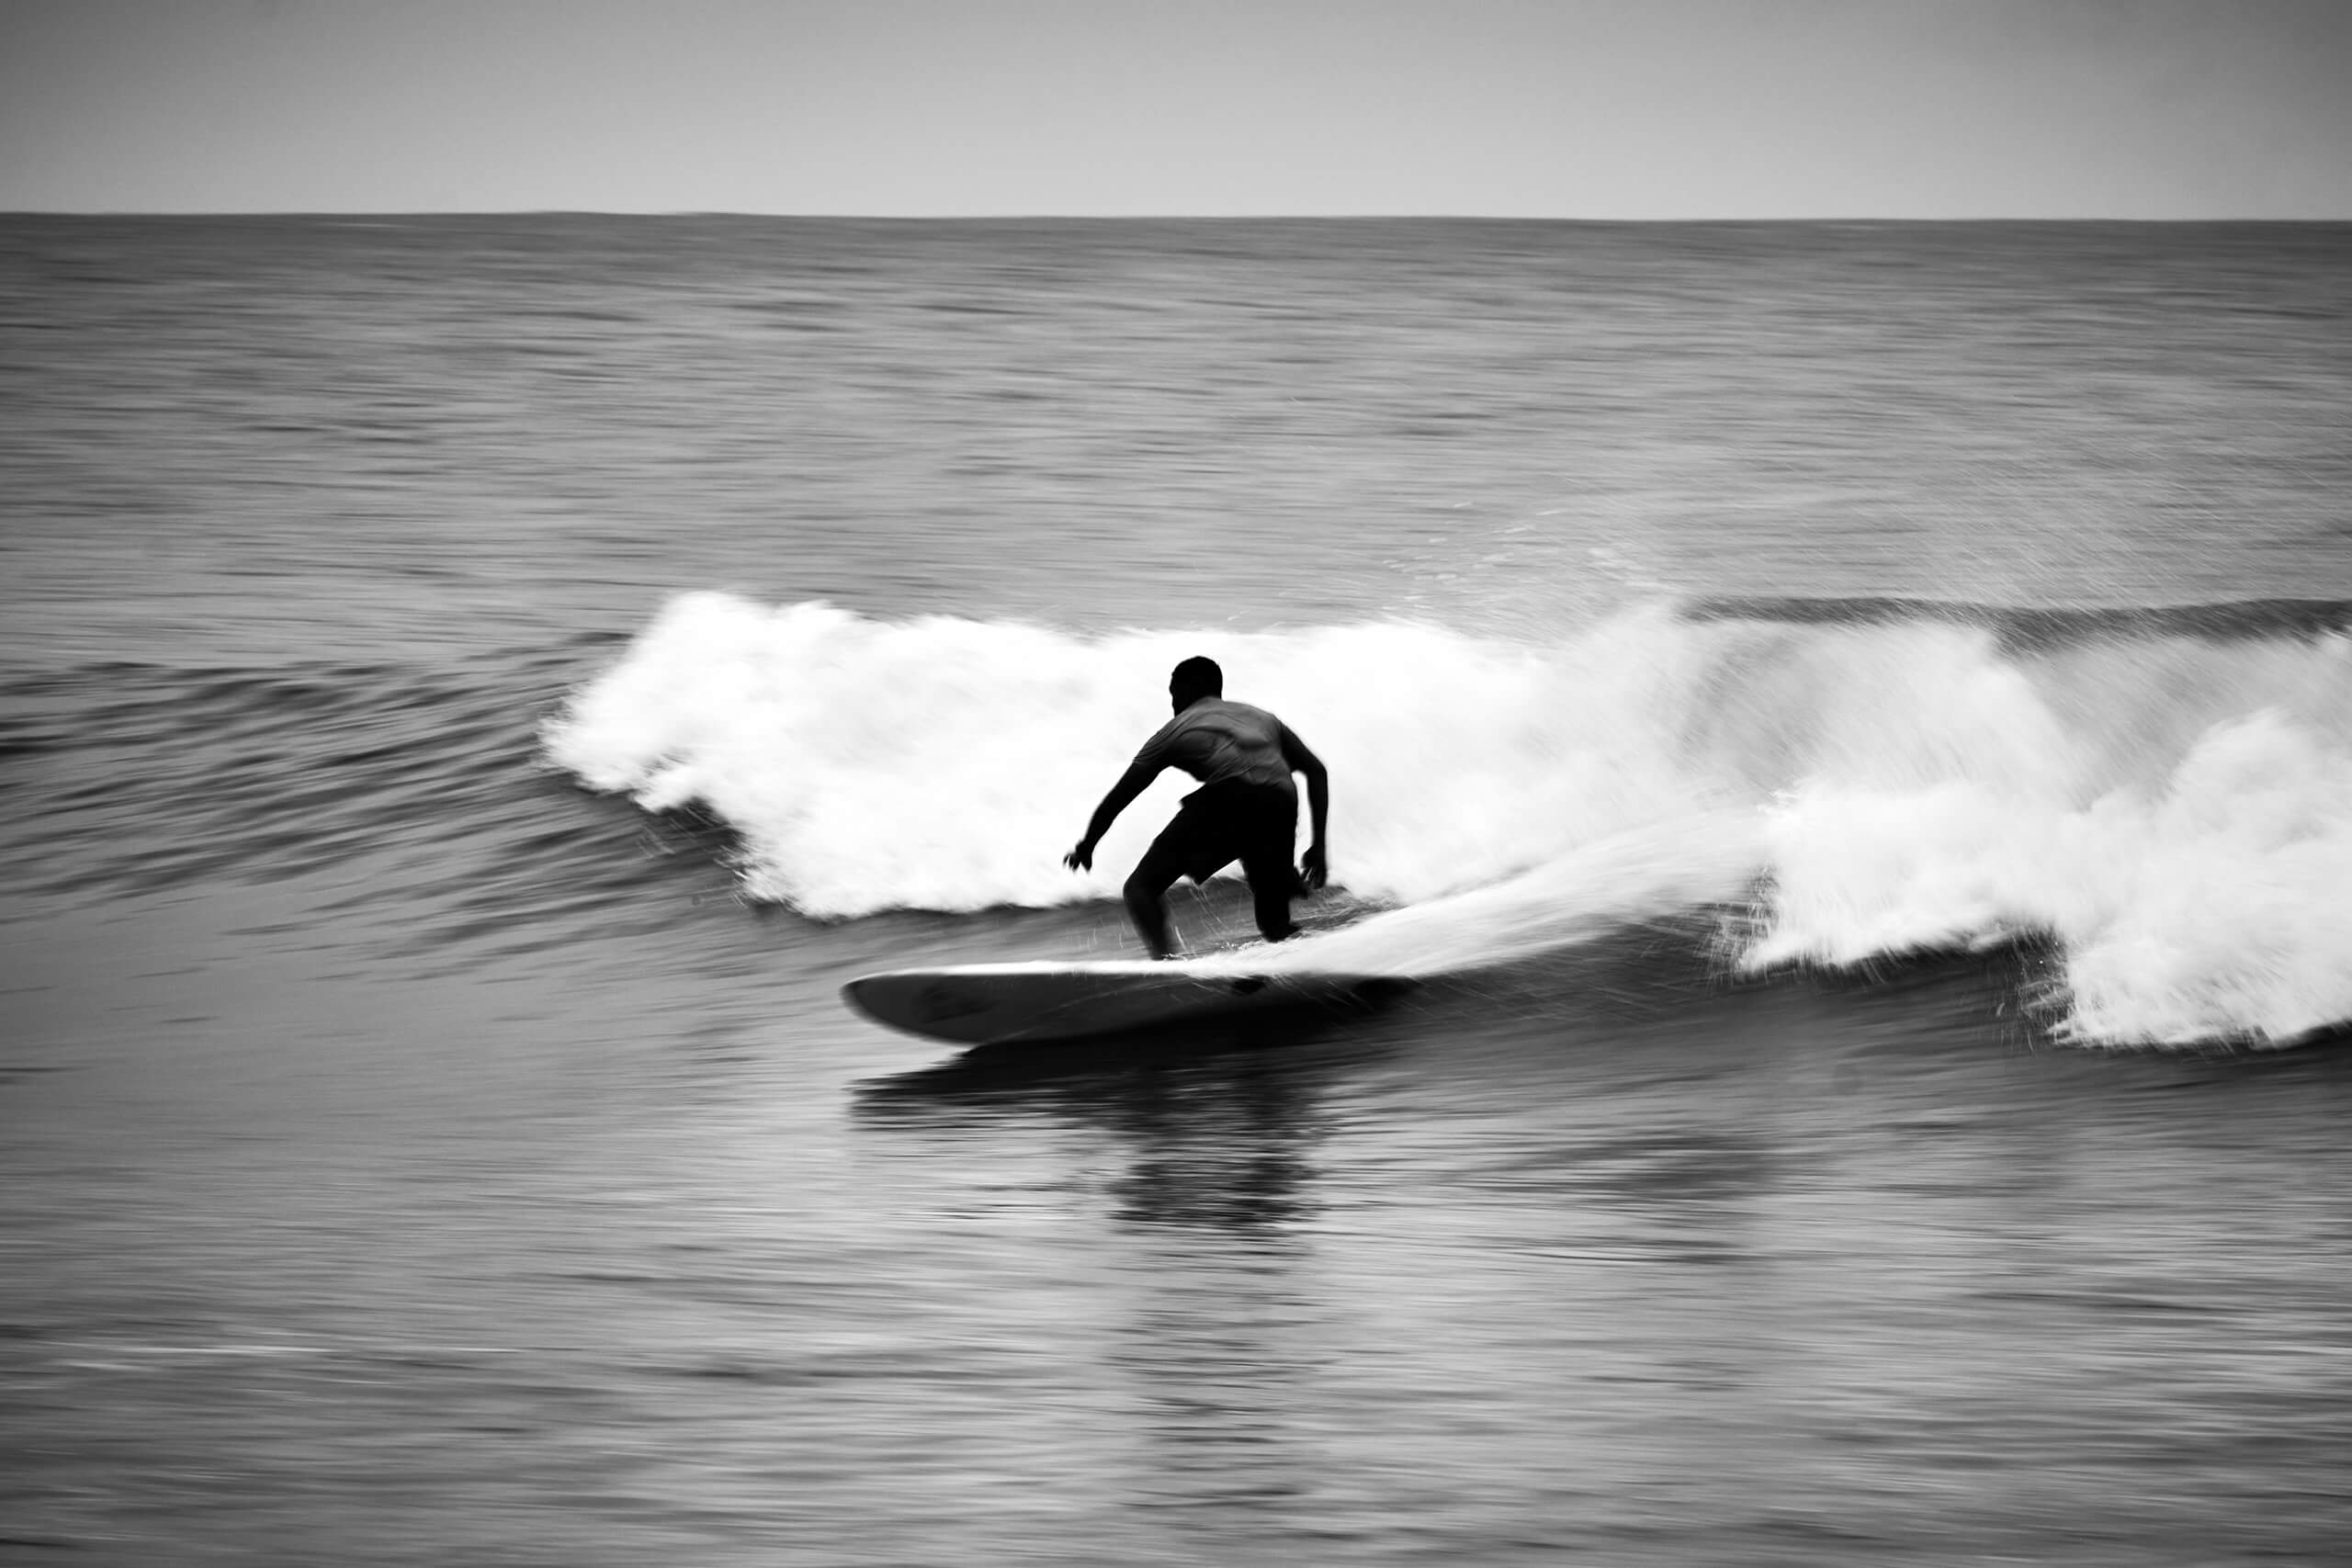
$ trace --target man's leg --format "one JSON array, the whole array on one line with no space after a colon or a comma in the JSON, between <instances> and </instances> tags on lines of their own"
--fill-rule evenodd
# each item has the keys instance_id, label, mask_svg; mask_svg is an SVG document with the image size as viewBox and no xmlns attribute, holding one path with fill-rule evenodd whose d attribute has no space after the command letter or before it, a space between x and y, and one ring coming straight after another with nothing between
<instances>
[{"instance_id":1,"label":"man's leg","mask_svg":"<svg viewBox=\"0 0 2352 1568\"><path fill-rule=\"evenodd\" d=\"M1173 953L1163 894L1183 874L1182 848L1171 841L1173 833L1165 833L1151 846L1125 884L1123 893L1126 908L1139 935L1152 958L1166 959Z\"/></svg>"},{"instance_id":2,"label":"man's leg","mask_svg":"<svg viewBox=\"0 0 2352 1568\"><path fill-rule=\"evenodd\" d=\"M1296 933L1290 913L1291 901L1306 893L1295 864L1296 801L1289 792L1253 791L1247 819L1248 845L1239 859L1252 892L1257 926L1266 941L1278 942Z\"/></svg>"},{"instance_id":3,"label":"man's leg","mask_svg":"<svg viewBox=\"0 0 2352 1568\"><path fill-rule=\"evenodd\" d=\"M1290 916L1290 904L1298 882L1297 874L1288 860L1244 862L1244 870L1250 886L1258 928L1267 942L1279 942L1295 933L1296 928Z\"/></svg>"}]
</instances>

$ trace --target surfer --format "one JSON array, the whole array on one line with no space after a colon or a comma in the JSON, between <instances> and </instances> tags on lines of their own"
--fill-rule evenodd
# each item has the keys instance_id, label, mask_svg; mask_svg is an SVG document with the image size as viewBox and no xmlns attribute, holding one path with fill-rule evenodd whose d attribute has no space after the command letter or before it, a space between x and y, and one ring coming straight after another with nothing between
<instances>
[{"instance_id":1,"label":"surfer","mask_svg":"<svg viewBox=\"0 0 2352 1568\"><path fill-rule=\"evenodd\" d=\"M1163 894L1180 876L1190 875L1197 886L1238 859L1251 888L1258 928L1269 942L1293 935L1290 901L1324 886L1327 876L1328 775L1320 760L1273 714L1222 697L1222 670L1213 660L1196 655L1176 665L1169 685L1174 717L1151 737L1098 806L1084 836L1064 860L1072 870L1090 870L1095 847L1119 814L1171 764L1198 779L1203 787L1185 797L1182 809L1150 846L1123 887L1125 901L1140 936L1155 959L1172 954ZM1312 838L1298 867L1293 864L1298 806L1293 773L1306 776Z\"/></svg>"}]
</instances>

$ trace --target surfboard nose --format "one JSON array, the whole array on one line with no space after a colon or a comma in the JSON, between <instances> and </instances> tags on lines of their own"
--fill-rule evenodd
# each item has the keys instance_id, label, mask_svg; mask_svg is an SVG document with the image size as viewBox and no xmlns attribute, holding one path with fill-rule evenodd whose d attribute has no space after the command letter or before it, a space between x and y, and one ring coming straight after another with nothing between
<instances>
[{"instance_id":1,"label":"surfboard nose","mask_svg":"<svg viewBox=\"0 0 2352 1568\"><path fill-rule=\"evenodd\" d=\"M991 995L986 984L951 973L904 970L858 976L844 984L842 994L850 1006L885 1025L945 1038L977 1039L985 1037L975 1021L999 1008L1000 998Z\"/></svg>"},{"instance_id":2,"label":"surfboard nose","mask_svg":"<svg viewBox=\"0 0 2352 1568\"><path fill-rule=\"evenodd\" d=\"M877 975L853 977L840 987L840 993L844 1004L854 1010L880 1021L888 1021L877 1010L880 998L885 994L884 986L888 976Z\"/></svg>"}]
</instances>

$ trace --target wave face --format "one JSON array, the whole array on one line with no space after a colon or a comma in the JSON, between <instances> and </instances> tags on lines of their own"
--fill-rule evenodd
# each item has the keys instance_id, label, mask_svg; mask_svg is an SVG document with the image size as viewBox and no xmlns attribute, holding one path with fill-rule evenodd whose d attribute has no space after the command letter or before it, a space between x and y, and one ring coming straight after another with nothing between
<instances>
[{"instance_id":1,"label":"wave face","mask_svg":"<svg viewBox=\"0 0 2352 1568\"><path fill-rule=\"evenodd\" d=\"M1860 966L1899 953L2048 936L2062 957L2051 1021L2059 1036L2086 1043L2288 1042L2352 1015L2352 612L2330 604L2103 613L2075 617L1887 604L1647 605L1544 642L1486 638L1424 625L1370 623L1279 632L1134 632L1090 639L1023 624L946 618L881 622L816 602L769 608L722 594L680 597L548 728L551 758L594 790L629 793L645 808L705 807L737 831L747 892L827 919L905 908L956 911L1108 897L1190 783L1169 774L1123 817L1083 878L1058 863L1098 797L1164 714L1167 669L1196 651L1225 664L1231 694L1282 713L1332 768L1334 878L1388 911L1280 951L1281 961L1437 973L1498 963L1630 922L1724 906L1736 964Z\"/></svg>"}]
</instances>

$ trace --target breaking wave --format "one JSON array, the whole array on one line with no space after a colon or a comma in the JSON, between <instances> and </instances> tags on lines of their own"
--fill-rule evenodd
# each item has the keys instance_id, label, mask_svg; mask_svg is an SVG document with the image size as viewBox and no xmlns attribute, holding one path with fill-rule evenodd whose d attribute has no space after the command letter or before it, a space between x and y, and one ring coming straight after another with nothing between
<instances>
[{"instance_id":1,"label":"breaking wave","mask_svg":"<svg viewBox=\"0 0 2352 1568\"><path fill-rule=\"evenodd\" d=\"M2352 1016L2352 607L2329 604L2202 606L2181 610L2031 612L1879 602L1653 604L1535 643L1389 622L1254 633L1139 631L1090 638L1029 625L944 617L886 622L813 602L770 608L722 594L674 600L611 669L576 693L545 736L550 757L592 789L628 793L649 810L700 807L736 830L746 892L821 918L1059 903L1109 896L1190 783L1167 774L1104 839L1093 874L1072 876L1058 859L1136 747L1164 717L1166 670L1196 651L1224 664L1231 694L1280 712L1331 767L1333 878L1388 912L1277 951L1280 961L1434 973L1505 961L1637 919L1712 905L1732 909L1737 965L1858 965L1895 953L2048 936L2063 958L2053 1029L2083 1043L2287 1042Z\"/></svg>"}]
</instances>

